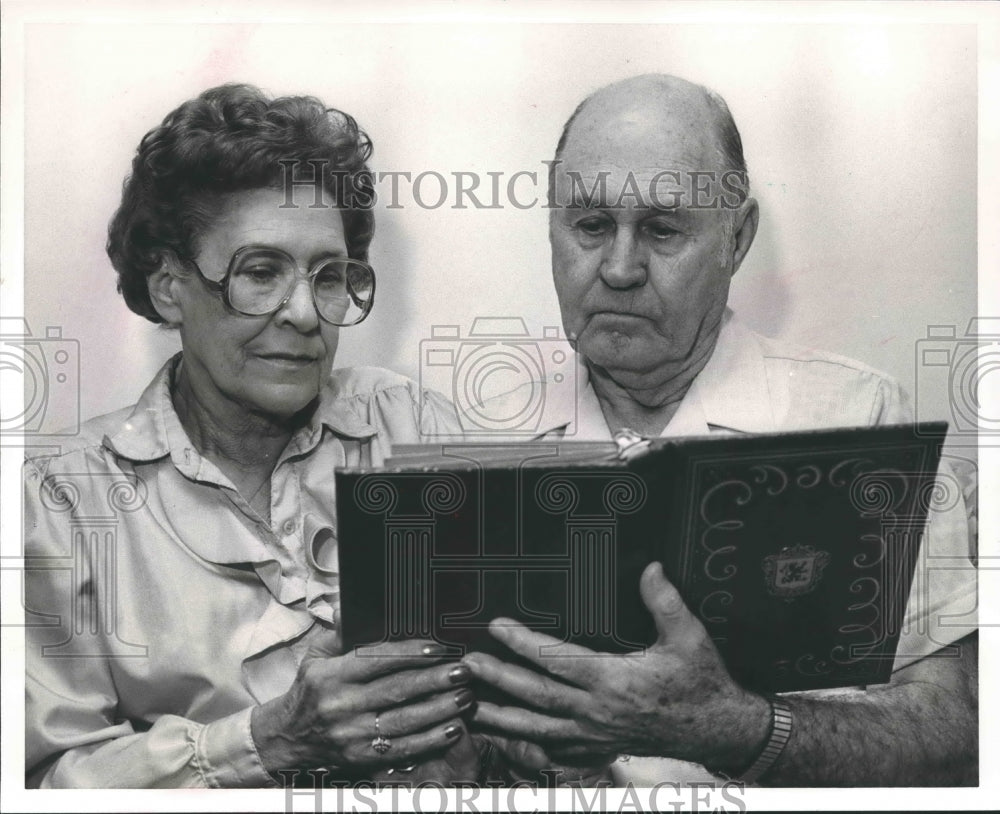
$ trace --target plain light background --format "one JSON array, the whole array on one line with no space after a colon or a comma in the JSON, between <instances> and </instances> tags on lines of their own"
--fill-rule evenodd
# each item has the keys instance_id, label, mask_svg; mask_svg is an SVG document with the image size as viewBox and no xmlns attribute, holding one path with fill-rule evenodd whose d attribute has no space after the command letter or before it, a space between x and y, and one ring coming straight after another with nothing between
<instances>
[{"instance_id":1,"label":"plain light background","mask_svg":"<svg viewBox=\"0 0 1000 814\"><path fill-rule=\"evenodd\" d=\"M762 332L844 353L891 372L913 391L915 353L928 325L954 326L959 336L976 309L977 70L979 80L981 311L996 314L998 236L996 91L1000 83L996 4L952 3L573 3L368 4L291 0L282 4L223 0L5 2L2 7L3 223L2 315L27 315L36 336L57 325L82 358L81 410L85 418L132 402L177 341L130 313L114 292L114 276L103 252L105 230L138 139L178 103L219 82L243 79L280 93L312 93L355 114L376 140L375 169L386 171L538 171L553 149L562 123L582 96L609 81L644 71L670 71L715 88L727 98L743 133L754 189L764 211L758 240L737 279L732 302L743 318ZM413 375L419 371L418 343L436 322L468 326L476 315L523 315L534 333L558 318L548 273L545 212L507 209L498 212L397 210L381 213L372 256L380 272L380 306L368 323L343 335L338 364L383 364ZM23 681L18 574L21 439L3 436L2 494L5 567L3 666L4 731L0 796L12 810L65 810L68 797L14 789L22 772ZM981 786L977 789L929 789L751 790L746 802L765 809L826 805L861 809L982 807L997 797L996 697L986 692L981 701ZM261 791L108 792L72 792L72 806L85 810L256 810L275 806ZM998 673L996 557L999 503L982 500L980 572L981 684L994 687ZM982 495L996 493L996 434L981 436ZM935 398L921 417L948 417L947 384L936 370L924 392ZM542 19L642 20L636 25L542 23ZM3 412L23 381L3 370ZM984 378L981 401L990 382L994 418L999 378ZM427 23L461 16L480 17L471 23ZM267 19L259 25L230 25L226 19Z\"/></svg>"},{"instance_id":2,"label":"plain light background","mask_svg":"<svg viewBox=\"0 0 1000 814\"><path fill-rule=\"evenodd\" d=\"M942 372L914 364L928 325L954 325L959 337L976 311L977 63L975 27L967 25L843 24L362 24L27 24L25 31L25 313L36 336L52 325L80 344L80 411L84 419L132 403L164 360L179 347L177 336L130 313L115 291L115 277L104 251L107 226L141 136L181 101L224 81L248 81L276 94L309 93L354 115L374 139L373 169L411 173L504 172L503 184L518 170L538 173L538 185L523 177L516 188L521 201L544 195L544 160L550 159L563 122L583 96L613 80L650 71L674 73L718 90L728 101L743 137L753 190L763 213L756 243L735 280L731 304L746 322L764 334L845 354L892 374L912 393L924 376L920 418L950 418ZM550 277L545 209L454 209L455 193L438 209L420 208L403 182L399 210L379 208L371 258L380 278L376 310L364 325L343 330L336 365L374 364L418 377L421 343L438 323L470 326L476 316L522 316L533 337L560 320ZM435 201L437 186L431 178L422 189L424 201Z\"/></svg>"}]
</instances>

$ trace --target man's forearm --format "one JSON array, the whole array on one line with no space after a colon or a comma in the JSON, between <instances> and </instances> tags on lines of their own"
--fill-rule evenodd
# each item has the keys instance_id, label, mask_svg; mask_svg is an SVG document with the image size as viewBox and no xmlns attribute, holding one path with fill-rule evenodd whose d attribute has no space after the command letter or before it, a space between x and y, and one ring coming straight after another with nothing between
<instances>
[{"instance_id":1,"label":"man's forearm","mask_svg":"<svg viewBox=\"0 0 1000 814\"><path fill-rule=\"evenodd\" d=\"M819 698L792 695L783 698L792 709L794 720L792 735L782 755L761 782L765 786L864 786L868 785L919 786L975 785L978 780L978 729L976 647L974 635L962 640L958 657L930 657L897 672L892 683L863 693Z\"/></svg>"}]
</instances>

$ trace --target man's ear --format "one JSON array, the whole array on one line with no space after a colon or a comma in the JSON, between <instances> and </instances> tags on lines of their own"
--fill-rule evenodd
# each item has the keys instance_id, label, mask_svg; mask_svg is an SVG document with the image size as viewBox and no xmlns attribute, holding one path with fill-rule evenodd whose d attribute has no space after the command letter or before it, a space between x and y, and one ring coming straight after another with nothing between
<instances>
[{"instance_id":1,"label":"man's ear","mask_svg":"<svg viewBox=\"0 0 1000 814\"><path fill-rule=\"evenodd\" d=\"M734 214L734 241L732 274L736 273L753 243L757 230L759 219L759 208L756 199L748 197Z\"/></svg>"},{"instance_id":2,"label":"man's ear","mask_svg":"<svg viewBox=\"0 0 1000 814\"><path fill-rule=\"evenodd\" d=\"M154 308L167 325L174 327L180 326L183 321L183 315L180 303L179 292L181 281L185 275L173 254L164 256L161 260L159 268L150 274L147 279L148 292Z\"/></svg>"}]
</instances>

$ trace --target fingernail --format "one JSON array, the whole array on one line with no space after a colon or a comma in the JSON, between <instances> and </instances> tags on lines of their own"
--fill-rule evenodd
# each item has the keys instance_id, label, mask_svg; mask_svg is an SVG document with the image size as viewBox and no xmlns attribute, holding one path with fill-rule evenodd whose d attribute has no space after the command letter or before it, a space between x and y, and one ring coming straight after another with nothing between
<instances>
[{"instance_id":1,"label":"fingernail","mask_svg":"<svg viewBox=\"0 0 1000 814\"><path fill-rule=\"evenodd\" d=\"M422 650L422 654L426 656L442 656L447 654L447 650L442 644L431 644L423 646Z\"/></svg>"},{"instance_id":2,"label":"fingernail","mask_svg":"<svg viewBox=\"0 0 1000 814\"><path fill-rule=\"evenodd\" d=\"M444 731L445 737L451 740L456 739L461 736L462 732L462 727L453 724L447 727Z\"/></svg>"},{"instance_id":3,"label":"fingernail","mask_svg":"<svg viewBox=\"0 0 1000 814\"><path fill-rule=\"evenodd\" d=\"M456 693L454 697L454 702L459 709L464 709L470 706L474 702L475 698L473 691L467 688L463 688Z\"/></svg>"},{"instance_id":4,"label":"fingernail","mask_svg":"<svg viewBox=\"0 0 1000 814\"><path fill-rule=\"evenodd\" d=\"M466 683L471 677L471 671L467 665L459 664L448 672L449 681L454 684Z\"/></svg>"},{"instance_id":5,"label":"fingernail","mask_svg":"<svg viewBox=\"0 0 1000 814\"><path fill-rule=\"evenodd\" d=\"M494 619L489 624L489 632L496 638L501 638L507 636L510 623L509 620L503 619Z\"/></svg>"}]
</instances>

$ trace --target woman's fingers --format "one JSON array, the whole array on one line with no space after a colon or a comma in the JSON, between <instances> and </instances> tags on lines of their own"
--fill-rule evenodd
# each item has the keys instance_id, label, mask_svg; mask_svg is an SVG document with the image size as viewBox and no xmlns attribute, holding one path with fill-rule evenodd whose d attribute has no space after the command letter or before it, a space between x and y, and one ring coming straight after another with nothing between
<instances>
[{"instance_id":1,"label":"woman's fingers","mask_svg":"<svg viewBox=\"0 0 1000 814\"><path fill-rule=\"evenodd\" d=\"M343 680L362 683L377 677L409 668L425 667L439 662L449 654L448 650L435 642L427 640L406 640L397 642L386 642L376 645L359 647L339 658L338 668L340 676Z\"/></svg>"},{"instance_id":2,"label":"woman's fingers","mask_svg":"<svg viewBox=\"0 0 1000 814\"><path fill-rule=\"evenodd\" d=\"M482 774L480 750L474 738L464 733L446 748L438 753L427 755L421 760L411 763L407 766L397 761L391 767L373 770L371 777L376 782L401 782L413 787L426 783L450 785L461 784L478 784Z\"/></svg>"},{"instance_id":3,"label":"woman's fingers","mask_svg":"<svg viewBox=\"0 0 1000 814\"><path fill-rule=\"evenodd\" d=\"M376 751L369 740L363 738L355 740L345 751L344 755L349 763L360 764L394 766L417 762L428 755L443 752L467 734L463 723L459 718L454 717L428 729L401 736L394 736L380 724L383 736L389 739L391 747L383 752ZM373 730L372 741L376 737Z\"/></svg>"},{"instance_id":4,"label":"woman's fingers","mask_svg":"<svg viewBox=\"0 0 1000 814\"><path fill-rule=\"evenodd\" d=\"M408 735L426 730L450 720L472 708L475 702L474 694L467 688L461 688L438 694L408 705L391 708L384 706L372 712L361 713L353 718L348 737L373 739L376 735L375 722L375 714L378 714L379 726L378 731L384 736L392 738Z\"/></svg>"},{"instance_id":5,"label":"woman's fingers","mask_svg":"<svg viewBox=\"0 0 1000 814\"><path fill-rule=\"evenodd\" d=\"M466 664L449 663L417 670L404 670L375 679L360 687L359 709L380 710L401 705L421 697L450 690L457 690L469 683L472 678L472 670Z\"/></svg>"},{"instance_id":6,"label":"woman's fingers","mask_svg":"<svg viewBox=\"0 0 1000 814\"><path fill-rule=\"evenodd\" d=\"M441 661L451 654L446 648L424 639L380 644L338 657L323 656L329 651L330 641L322 636L301 665L298 677L285 696L255 710L254 739L267 752L269 769L329 762L345 765L359 760L381 765L380 755L392 751L392 760L384 763L391 766L400 760L446 747L465 732L458 716L474 705L474 696L465 686L473 677L468 665ZM379 735L390 740L390 749L378 751L375 746ZM376 713L380 716L378 730L375 725ZM457 728L447 722L460 722Z\"/></svg>"}]
</instances>

